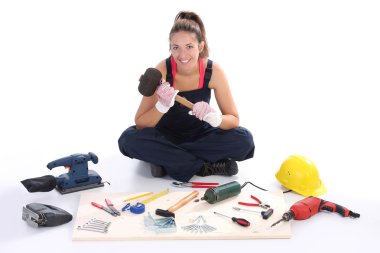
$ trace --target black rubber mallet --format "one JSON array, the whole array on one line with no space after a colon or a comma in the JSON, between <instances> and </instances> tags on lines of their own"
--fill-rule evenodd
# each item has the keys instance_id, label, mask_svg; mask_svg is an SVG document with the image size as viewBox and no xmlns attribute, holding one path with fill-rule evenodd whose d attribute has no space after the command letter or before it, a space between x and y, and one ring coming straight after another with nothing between
<instances>
[{"instance_id":1,"label":"black rubber mallet","mask_svg":"<svg viewBox=\"0 0 380 253\"><path fill-rule=\"evenodd\" d=\"M160 71L154 68L148 68L145 72L140 78L140 82L138 88L139 92L144 96L150 97L154 94L157 88L160 84L161 78L162 80L162 75ZM186 98L176 95L175 99L176 101L190 109L194 108L193 107L193 103L187 100Z\"/></svg>"},{"instance_id":2,"label":"black rubber mallet","mask_svg":"<svg viewBox=\"0 0 380 253\"><path fill-rule=\"evenodd\" d=\"M172 206L170 207L166 210L160 209L156 209L156 215L162 216L165 217L175 217L174 211L175 213L175 211L183 206L199 195L199 192L197 191L193 191L192 193L182 199Z\"/></svg>"}]
</instances>

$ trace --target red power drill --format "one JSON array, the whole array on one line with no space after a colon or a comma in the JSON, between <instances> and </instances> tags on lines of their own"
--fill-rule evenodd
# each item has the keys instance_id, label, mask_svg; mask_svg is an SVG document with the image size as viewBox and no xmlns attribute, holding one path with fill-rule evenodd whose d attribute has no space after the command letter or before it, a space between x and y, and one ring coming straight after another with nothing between
<instances>
[{"instance_id":1,"label":"red power drill","mask_svg":"<svg viewBox=\"0 0 380 253\"><path fill-rule=\"evenodd\" d=\"M272 227L283 221L288 221L292 219L299 220L304 220L309 218L322 210L332 212L338 212L341 216L346 217L359 218L360 214L353 212L342 206L311 196L301 200L297 202L291 206L290 210L283 214L282 219L281 219L270 226Z\"/></svg>"}]
</instances>

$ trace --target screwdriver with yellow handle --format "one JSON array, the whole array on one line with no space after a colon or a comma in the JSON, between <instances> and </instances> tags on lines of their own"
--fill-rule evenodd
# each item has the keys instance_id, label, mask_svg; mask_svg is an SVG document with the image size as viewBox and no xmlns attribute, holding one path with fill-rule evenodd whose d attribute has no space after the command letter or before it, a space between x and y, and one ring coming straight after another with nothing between
<instances>
[{"instance_id":1,"label":"screwdriver with yellow handle","mask_svg":"<svg viewBox=\"0 0 380 253\"><path fill-rule=\"evenodd\" d=\"M250 226L250 222L245 219L241 218L231 217L225 215L217 212L214 212L214 214L220 215L231 219L234 222L241 226L246 227Z\"/></svg>"}]
</instances>

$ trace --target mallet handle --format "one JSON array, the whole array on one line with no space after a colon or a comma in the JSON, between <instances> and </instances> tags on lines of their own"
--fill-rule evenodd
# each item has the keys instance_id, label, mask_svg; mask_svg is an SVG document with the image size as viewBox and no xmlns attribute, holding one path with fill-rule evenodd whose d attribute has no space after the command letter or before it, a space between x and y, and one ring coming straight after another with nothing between
<instances>
[{"instance_id":1,"label":"mallet handle","mask_svg":"<svg viewBox=\"0 0 380 253\"><path fill-rule=\"evenodd\" d=\"M193 106L193 103L189 101L185 98L178 95L176 95L175 100L181 104L192 110Z\"/></svg>"},{"instance_id":2,"label":"mallet handle","mask_svg":"<svg viewBox=\"0 0 380 253\"><path fill-rule=\"evenodd\" d=\"M193 191L193 192L179 201L168 209L167 211L171 212L175 212L175 211L183 206L199 195L199 192L197 191Z\"/></svg>"}]
</instances>

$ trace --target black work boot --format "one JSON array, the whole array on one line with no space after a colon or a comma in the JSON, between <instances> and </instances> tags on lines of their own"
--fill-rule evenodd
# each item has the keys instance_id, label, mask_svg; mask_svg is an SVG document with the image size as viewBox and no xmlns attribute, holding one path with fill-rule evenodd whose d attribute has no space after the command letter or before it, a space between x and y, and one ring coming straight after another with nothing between
<instances>
[{"instance_id":1,"label":"black work boot","mask_svg":"<svg viewBox=\"0 0 380 253\"><path fill-rule=\"evenodd\" d=\"M237 162L231 159L226 159L228 160L225 160L213 163L204 163L203 167L202 168L196 175L204 177L204 176L217 175L232 176L237 174L238 172L238 167Z\"/></svg>"},{"instance_id":2,"label":"black work boot","mask_svg":"<svg viewBox=\"0 0 380 253\"><path fill-rule=\"evenodd\" d=\"M161 166L153 164L150 164L151 170L151 175L154 177L165 177L163 176L167 175L167 173L165 169Z\"/></svg>"}]
</instances>

